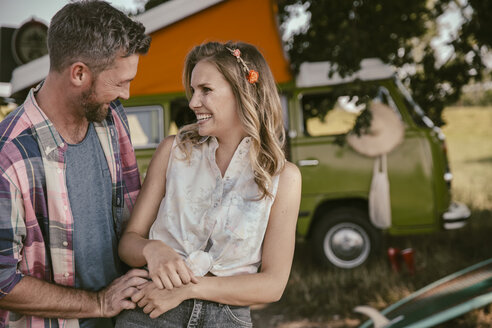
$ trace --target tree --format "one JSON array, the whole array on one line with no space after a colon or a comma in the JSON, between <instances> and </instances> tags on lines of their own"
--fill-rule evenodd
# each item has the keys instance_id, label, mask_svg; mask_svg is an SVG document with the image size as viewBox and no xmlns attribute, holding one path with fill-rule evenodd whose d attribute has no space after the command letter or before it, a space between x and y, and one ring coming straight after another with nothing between
<instances>
[{"instance_id":1,"label":"tree","mask_svg":"<svg viewBox=\"0 0 492 328\"><path fill-rule=\"evenodd\" d=\"M410 65L413 69L403 76L405 83L411 88L414 97L431 119L439 126L444 124L441 115L444 107L457 101L461 95L462 87L472 80L481 80L486 67L482 58L491 45L491 21L489 17L491 10L491 0L470 0L463 4L458 0L419 0L405 1L383 0L350 0L345 1L325 0L278 0L280 23L285 23L291 18L289 10L293 4L305 6L311 17L308 28L302 32L294 35L287 42L287 49L295 72L303 61L329 61L335 64L336 70L341 75L349 74L357 70L362 58L377 57L390 64L401 67ZM439 31L437 20L448 9L453 6L457 7L465 21L455 38L449 44L453 49L453 55L444 62L440 62L439 49L432 46L431 40Z\"/></svg>"}]
</instances>

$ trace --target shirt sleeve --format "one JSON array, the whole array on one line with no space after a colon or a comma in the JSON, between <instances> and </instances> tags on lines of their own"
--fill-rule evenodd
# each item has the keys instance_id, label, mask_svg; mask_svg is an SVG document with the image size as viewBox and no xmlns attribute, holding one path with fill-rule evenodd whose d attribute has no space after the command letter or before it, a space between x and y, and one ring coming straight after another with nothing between
<instances>
[{"instance_id":1,"label":"shirt sleeve","mask_svg":"<svg viewBox=\"0 0 492 328\"><path fill-rule=\"evenodd\" d=\"M125 212L131 213L137 196L141 187L140 174L133 146L131 140L130 132L127 117L123 107L119 102L115 102L114 121L118 136L119 153L119 158L121 158L122 168L122 184L124 187Z\"/></svg>"},{"instance_id":2,"label":"shirt sleeve","mask_svg":"<svg viewBox=\"0 0 492 328\"><path fill-rule=\"evenodd\" d=\"M23 276L18 269L18 265L23 244L23 240L26 230L24 216L25 211L22 200L22 195L17 183L17 175L12 165L8 165L9 160L5 154L5 148L0 153L0 251L0 298L2 298L10 292L21 279Z\"/></svg>"},{"instance_id":3,"label":"shirt sleeve","mask_svg":"<svg viewBox=\"0 0 492 328\"><path fill-rule=\"evenodd\" d=\"M124 109L119 101L116 101L111 104L114 128L116 132L115 138L117 138L117 147L114 147L115 152L114 157L121 162L121 181L117 182L122 191L123 203L121 209L121 218L116 229L118 236L120 236L130 217L131 212L141 187L140 175L133 146L131 142L130 131L126 114Z\"/></svg>"}]
</instances>

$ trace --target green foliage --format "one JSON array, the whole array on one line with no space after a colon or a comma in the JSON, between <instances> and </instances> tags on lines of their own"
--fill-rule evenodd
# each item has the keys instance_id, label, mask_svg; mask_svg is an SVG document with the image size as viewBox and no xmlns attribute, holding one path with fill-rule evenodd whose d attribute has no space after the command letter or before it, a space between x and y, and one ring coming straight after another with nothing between
<instances>
[{"instance_id":1,"label":"green foliage","mask_svg":"<svg viewBox=\"0 0 492 328\"><path fill-rule=\"evenodd\" d=\"M477 41L478 45L486 45L490 47L492 44L492 34L490 33L492 26L491 14L492 12L492 1L488 0L468 0L469 3L473 9L474 9L470 19L465 23L462 29L461 37L466 39L467 38L473 38Z\"/></svg>"},{"instance_id":2,"label":"green foliage","mask_svg":"<svg viewBox=\"0 0 492 328\"><path fill-rule=\"evenodd\" d=\"M296 34L287 41L287 47L294 72L304 61L329 61L333 63L336 71L343 76L358 70L360 61L365 58L377 57L388 63L399 67L410 65L414 69L404 77L404 82L412 89L414 97L429 117L438 125L444 124L441 115L445 106L455 103L460 97L463 86L472 81L481 80L485 67L482 58L492 43L491 22L489 15L492 11L491 0L470 0L462 6L458 8L465 20L455 39L449 43L455 53L444 63L438 62L437 49L431 46L431 40L438 32L437 19L451 6L458 6L461 1L439 0L432 1L424 0L402 1L386 0L351 0L344 1L322 0L279 0L279 13L280 23L290 20L289 5L304 5L311 16L309 27L303 32Z\"/></svg>"},{"instance_id":3,"label":"green foliage","mask_svg":"<svg viewBox=\"0 0 492 328\"><path fill-rule=\"evenodd\" d=\"M309 1L286 1L280 1L280 19L284 23L289 17L286 6L296 3L310 3L307 9L311 15L311 24L306 33L296 35L288 41L290 58L296 70L302 62L328 60L338 65L337 71L343 75L357 70L362 59L376 56L386 62L393 61L401 63L409 61L411 44L408 42L412 37L422 37L426 33L425 23L432 13L425 7L427 0L403 1L384 0L370 1L331 1L327 0Z\"/></svg>"}]
</instances>

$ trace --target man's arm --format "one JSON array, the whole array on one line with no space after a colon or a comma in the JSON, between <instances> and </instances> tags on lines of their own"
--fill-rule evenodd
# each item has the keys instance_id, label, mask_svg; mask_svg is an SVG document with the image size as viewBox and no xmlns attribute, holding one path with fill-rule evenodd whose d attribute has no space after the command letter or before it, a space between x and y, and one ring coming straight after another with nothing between
<instances>
[{"instance_id":1,"label":"man's arm","mask_svg":"<svg viewBox=\"0 0 492 328\"><path fill-rule=\"evenodd\" d=\"M137 292L139 286L147 282L148 273L144 270L137 269L133 269L123 276L116 279L106 288L98 292L93 292L57 285L28 276L23 277L19 283L13 288L11 292L0 300L0 308L26 315L57 318L78 318L101 317L113 317L123 310L135 308L135 304L130 300L131 296Z\"/></svg>"}]
</instances>

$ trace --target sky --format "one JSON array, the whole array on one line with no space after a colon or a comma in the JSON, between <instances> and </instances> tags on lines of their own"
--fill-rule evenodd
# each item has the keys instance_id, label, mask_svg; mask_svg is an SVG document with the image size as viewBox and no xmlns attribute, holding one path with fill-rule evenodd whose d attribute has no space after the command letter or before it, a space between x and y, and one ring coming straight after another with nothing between
<instances>
[{"instance_id":1,"label":"sky","mask_svg":"<svg viewBox=\"0 0 492 328\"><path fill-rule=\"evenodd\" d=\"M48 25L53 15L66 4L70 2L69 0L0 0L0 26L17 27L21 26L23 22L29 21L32 17ZM123 11L133 13L143 6L144 1L140 0L108 0L113 6Z\"/></svg>"}]
</instances>

